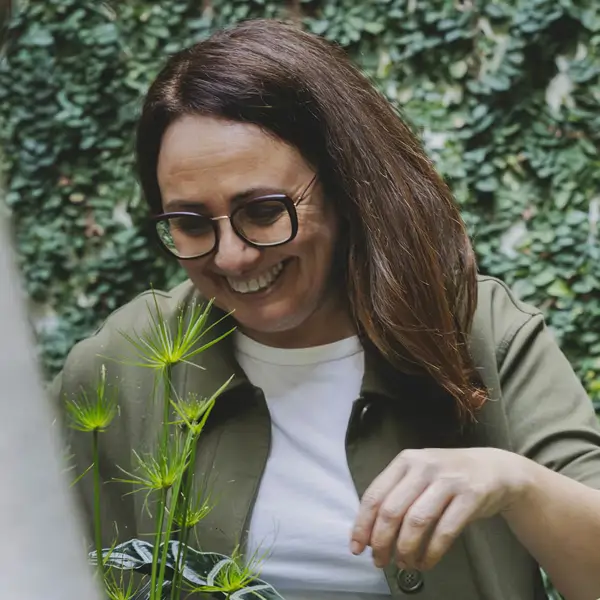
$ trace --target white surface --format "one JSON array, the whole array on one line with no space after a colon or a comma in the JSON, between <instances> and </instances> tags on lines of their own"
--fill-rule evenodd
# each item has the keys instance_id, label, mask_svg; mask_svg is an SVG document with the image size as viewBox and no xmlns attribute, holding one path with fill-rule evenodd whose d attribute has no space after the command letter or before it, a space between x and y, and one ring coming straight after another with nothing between
<instances>
[{"instance_id":1,"label":"white surface","mask_svg":"<svg viewBox=\"0 0 600 600\"><path fill-rule=\"evenodd\" d=\"M369 552L357 557L350 552L350 534L360 504L348 467L345 449L345 437L353 402L358 398L364 370L364 355L357 336L321 347L302 349L282 349L266 347L236 332L237 358L252 383L263 389L272 419L272 447L252 517L248 545L248 552L269 550L270 554L263 566L260 576L277 588L287 600L301 600L319 597L330 600L381 597L390 593L382 571L375 568Z\"/></svg>"},{"instance_id":2,"label":"white surface","mask_svg":"<svg viewBox=\"0 0 600 600\"><path fill-rule=\"evenodd\" d=\"M3 542L0 546L0 595L1 599L36 600L95 600L100 598L93 586L83 543L83 534L79 531L74 500L70 495L57 440L53 438L52 415L38 376L31 337L24 309L26 302L13 262L4 221L0 210L0 406L2 417L0 421L0 527Z\"/></svg>"}]
</instances>

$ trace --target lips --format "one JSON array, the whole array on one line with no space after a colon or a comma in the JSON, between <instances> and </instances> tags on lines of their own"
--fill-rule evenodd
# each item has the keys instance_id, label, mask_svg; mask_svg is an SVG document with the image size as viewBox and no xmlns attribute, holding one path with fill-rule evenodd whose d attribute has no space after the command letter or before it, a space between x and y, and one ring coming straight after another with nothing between
<instances>
[{"instance_id":1,"label":"lips","mask_svg":"<svg viewBox=\"0 0 600 600\"><path fill-rule=\"evenodd\" d=\"M247 278L243 279L227 277L226 279L231 289L236 292L243 294L252 293L264 290L273 284L280 275L284 267L284 262L282 261L260 274L252 278Z\"/></svg>"}]
</instances>

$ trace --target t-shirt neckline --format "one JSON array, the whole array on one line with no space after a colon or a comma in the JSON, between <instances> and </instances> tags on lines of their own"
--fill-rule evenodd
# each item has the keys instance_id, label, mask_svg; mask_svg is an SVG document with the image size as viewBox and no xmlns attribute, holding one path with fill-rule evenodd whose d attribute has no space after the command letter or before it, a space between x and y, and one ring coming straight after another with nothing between
<instances>
[{"instance_id":1,"label":"t-shirt neckline","mask_svg":"<svg viewBox=\"0 0 600 600\"><path fill-rule=\"evenodd\" d=\"M274 365L287 366L305 366L324 363L343 359L359 353L363 351L358 334L329 344L303 348L279 348L265 345L254 340L237 330L234 333L234 343L236 351L257 360Z\"/></svg>"}]
</instances>

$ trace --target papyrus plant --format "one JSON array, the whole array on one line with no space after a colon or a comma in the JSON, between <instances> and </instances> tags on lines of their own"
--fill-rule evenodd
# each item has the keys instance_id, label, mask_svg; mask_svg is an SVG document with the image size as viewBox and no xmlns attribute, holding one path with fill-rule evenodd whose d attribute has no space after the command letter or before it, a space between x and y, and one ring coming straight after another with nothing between
<instances>
[{"instance_id":1,"label":"papyrus plant","mask_svg":"<svg viewBox=\"0 0 600 600\"><path fill-rule=\"evenodd\" d=\"M189 360L226 337L232 330L213 338L208 335L216 323L208 325L212 302L202 305L194 304L178 312L174 332L164 318L154 295L148 331L140 334L121 333L133 347L135 358L126 362L129 366L150 369L155 372L154 401L163 401L162 421L159 438L152 453L144 454L133 451L133 470L122 470L123 476L117 480L132 485L134 493L144 493L146 510L151 497L156 501L155 531L151 542L134 539L107 549L101 546L101 494L99 460L99 448L102 434L118 413L117 396L107 391L107 368L102 366L98 385L92 397L83 392L77 399L67 399L67 411L71 427L90 434L92 464L80 477L91 471L94 478L93 490L95 549L90 554L90 561L96 565L109 600L177 600L185 593L203 593L233 599L281 599L273 588L258 578L262 557L255 555L246 560L238 550L230 557L208 552L199 552L189 546L190 532L211 510L211 496L204 490L196 492L194 470L198 440L218 398L231 381L227 381L209 398L193 394L180 398L172 383L173 368L181 362L199 368ZM114 570L121 572L137 572L147 576L138 587L133 586L131 578L115 577ZM176 531L178 535L178 542L171 539Z\"/></svg>"}]
</instances>

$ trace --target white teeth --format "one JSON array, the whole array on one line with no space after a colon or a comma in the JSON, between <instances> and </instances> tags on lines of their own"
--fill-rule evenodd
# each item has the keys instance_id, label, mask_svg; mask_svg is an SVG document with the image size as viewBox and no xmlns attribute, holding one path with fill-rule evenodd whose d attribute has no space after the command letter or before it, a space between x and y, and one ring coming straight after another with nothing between
<instances>
[{"instance_id":1,"label":"white teeth","mask_svg":"<svg viewBox=\"0 0 600 600\"><path fill-rule=\"evenodd\" d=\"M266 288L272 284L277 279L283 268L283 263L282 261L265 272L254 278L246 280L240 280L228 277L227 280L231 288L238 293L244 293L255 292Z\"/></svg>"}]
</instances>

